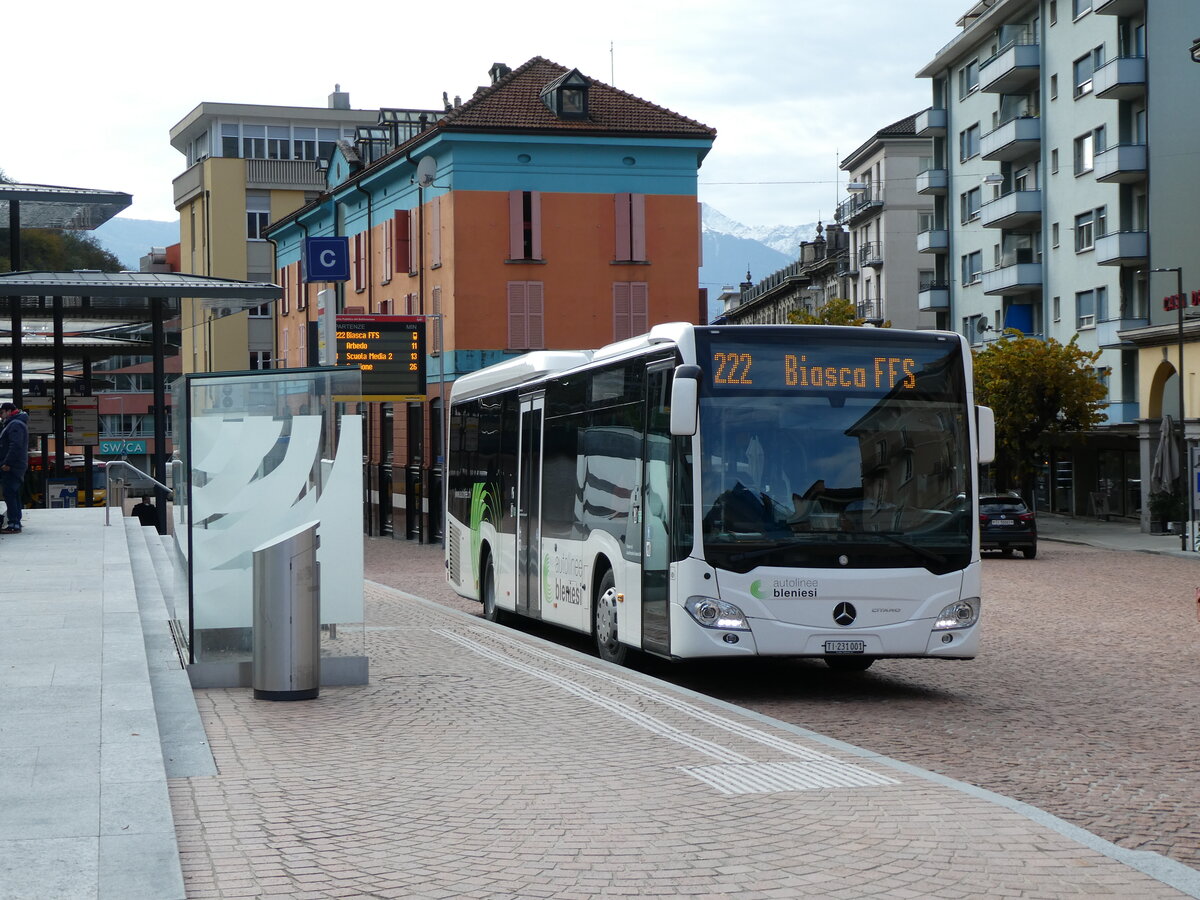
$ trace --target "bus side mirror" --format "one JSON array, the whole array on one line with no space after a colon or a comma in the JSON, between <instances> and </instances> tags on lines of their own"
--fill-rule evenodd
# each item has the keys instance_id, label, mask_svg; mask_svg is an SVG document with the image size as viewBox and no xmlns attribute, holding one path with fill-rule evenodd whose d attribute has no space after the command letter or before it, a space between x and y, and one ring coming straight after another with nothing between
<instances>
[{"instance_id":1,"label":"bus side mirror","mask_svg":"<svg viewBox=\"0 0 1200 900\"><path fill-rule=\"evenodd\" d=\"M697 428L698 390L701 373L699 366L681 365L675 369L672 387L670 415L670 433L676 436L686 436L695 435Z\"/></svg>"},{"instance_id":2,"label":"bus side mirror","mask_svg":"<svg viewBox=\"0 0 1200 900\"><path fill-rule=\"evenodd\" d=\"M993 409L985 406L976 406L978 446L978 461L981 465L993 462L995 458L995 421Z\"/></svg>"}]
</instances>

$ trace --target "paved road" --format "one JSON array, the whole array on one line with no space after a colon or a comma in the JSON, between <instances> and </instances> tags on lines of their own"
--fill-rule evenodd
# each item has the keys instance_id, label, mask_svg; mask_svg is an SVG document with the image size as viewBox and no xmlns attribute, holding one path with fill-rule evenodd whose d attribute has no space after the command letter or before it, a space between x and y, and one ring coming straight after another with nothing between
<instances>
[{"instance_id":1,"label":"paved road","mask_svg":"<svg viewBox=\"0 0 1200 900\"><path fill-rule=\"evenodd\" d=\"M1036 560L989 558L985 561L985 643L983 655L971 662L883 660L861 675L836 674L814 661L762 661L746 665L670 664L644 658L637 666L660 677L801 726L1037 806L1125 848L1154 851L1200 869L1200 635L1195 600L1200 574L1196 561L1043 541ZM475 613L479 606L452 595L441 577L438 549L420 548L421 565L398 571L391 540L367 541L367 578ZM555 632L565 643L580 644L575 638Z\"/></svg>"}]
</instances>

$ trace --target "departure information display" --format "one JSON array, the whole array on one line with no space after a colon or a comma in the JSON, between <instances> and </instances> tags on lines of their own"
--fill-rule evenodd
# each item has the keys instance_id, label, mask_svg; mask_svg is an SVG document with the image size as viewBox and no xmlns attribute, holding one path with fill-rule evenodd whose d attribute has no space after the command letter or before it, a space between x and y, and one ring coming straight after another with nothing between
<instances>
[{"instance_id":1,"label":"departure information display","mask_svg":"<svg viewBox=\"0 0 1200 900\"><path fill-rule=\"evenodd\" d=\"M426 399L425 319L421 317L370 315L338 315L336 319L336 335L337 365L356 366L361 370L361 399L368 402L417 401Z\"/></svg>"}]
</instances>

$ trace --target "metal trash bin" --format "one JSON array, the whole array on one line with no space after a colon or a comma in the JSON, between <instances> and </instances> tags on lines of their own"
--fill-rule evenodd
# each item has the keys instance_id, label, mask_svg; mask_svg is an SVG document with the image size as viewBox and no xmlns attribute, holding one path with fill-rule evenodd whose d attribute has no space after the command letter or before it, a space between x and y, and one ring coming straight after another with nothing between
<instances>
[{"instance_id":1,"label":"metal trash bin","mask_svg":"<svg viewBox=\"0 0 1200 900\"><path fill-rule=\"evenodd\" d=\"M320 676L320 581L316 552L320 544L318 533L319 520L299 526L253 550L253 643L252 684L255 698L269 700L300 700L316 698L319 694Z\"/></svg>"}]
</instances>

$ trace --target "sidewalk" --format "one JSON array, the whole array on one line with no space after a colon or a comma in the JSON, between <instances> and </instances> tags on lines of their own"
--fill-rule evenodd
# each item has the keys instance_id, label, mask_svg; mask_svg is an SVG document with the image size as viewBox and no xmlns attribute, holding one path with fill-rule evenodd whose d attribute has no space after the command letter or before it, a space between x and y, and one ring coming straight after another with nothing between
<instances>
[{"instance_id":1,"label":"sidewalk","mask_svg":"<svg viewBox=\"0 0 1200 900\"><path fill-rule=\"evenodd\" d=\"M1040 539L1088 545L1102 549L1140 551L1200 560L1200 553L1182 549L1180 534L1150 534L1141 532L1140 527L1136 520L1112 517L1108 521L1087 517L1071 517L1049 513L1038 512L1038 528Z\"/></svg>"},{"instance_id":2,"label":"sidewalk","mask_svg":"<svg viewBox=\"0 0 1200 900\"><path fill-rule=\"evenodd\" d=\"M1123 849L1025 804L671 685L521 631L487 623L446 587L440 547L368 538L366 643L372 670L367 686L324 687L316 700L287 703L254 700L250 689L199 690L186 697L199 711L215 768L181 770L169 749L153 761L142 749L173 716L166 693L147 685L147 665L128 654L140 641L129 556L94 511L33 511L24 535L0 540L0 610L8 626L0 640L0 900L219 898L583 898L599 896L867 897L1062 896L1200 897L1200 873L1156 854ZM1047 540L1069 539L1067 524L1050 522Z\"/></svg>"}]
</instances>

